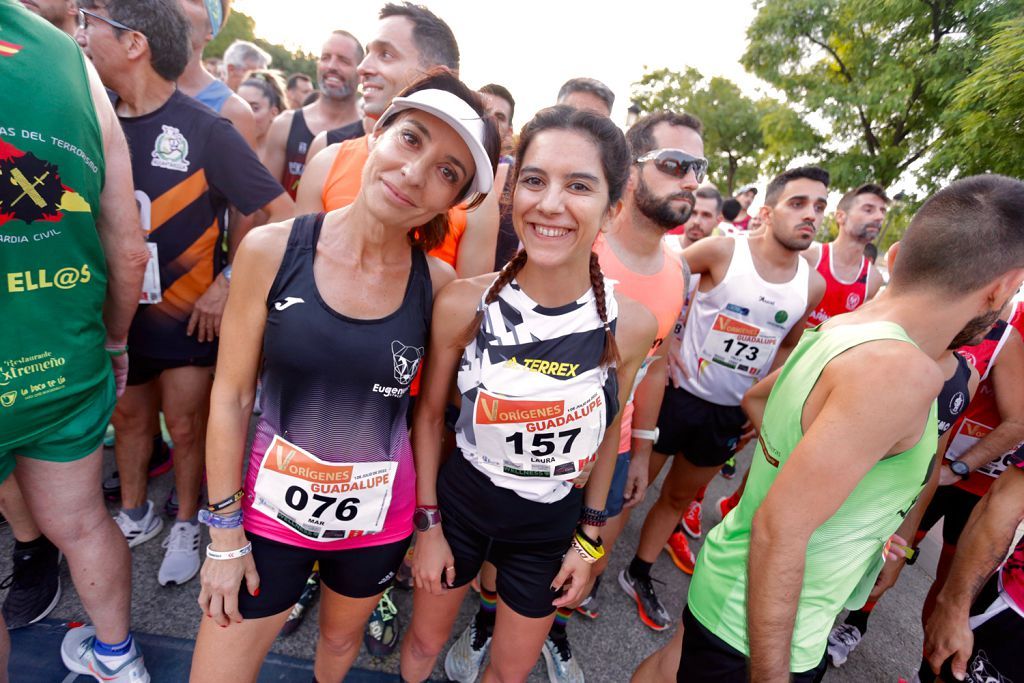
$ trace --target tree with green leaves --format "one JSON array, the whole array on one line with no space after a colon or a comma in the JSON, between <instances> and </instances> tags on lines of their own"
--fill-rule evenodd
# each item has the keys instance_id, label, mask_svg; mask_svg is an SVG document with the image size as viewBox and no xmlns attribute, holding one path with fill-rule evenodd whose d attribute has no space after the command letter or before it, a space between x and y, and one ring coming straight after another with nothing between
<instances>
[{"instance_id":1,"label":"tree with green leaves","mask_svg":"<svg viewBox=\"0 0 1024 683\"><path fill-rule=\"evenodd\" d=\"M1024 70L1024 15L997 25L998 30L984 46L981 62L974 71L953 89L951 105L944 112L943 121L945 132L942 139L927 167L937 178L956 177L991 172L1024 178Z\"/></svg>"},{"instance_id":2,"label":"tree with green leaves","mask_svg":"<svg viewBox=\"0 0 1024 683\"><path fill-rule=\"evenodd\" d=\"M678 72L663 68L647 72L633 87L633 101L645 112L664 110L684 111L699 117L704 125L704 139L711 181L730 195L740 186L753 181L763 174L782 170L793 157L812 152L820 143L817 135L792 108L768 97L755 101L743 94L739 87L730 80L716 76L708 79L693 68Z\"/></svg>"},{"instance_id":3,"label":"tree with green leaves","mask_svg":"<svg viewBox=\"0 0 1024 683\"><path fill-rule=\"evenodd\" d=\"M1024 0L761 0L756 0L757 14L747 32L749 46L741 61L747 69L785 93L789 101L821 116L830 130L828 166L836 189L847 189L869 179L888 187L905 174L912 175L934 150L943 137L943 115L959 85L984 60L987 45L1004 21L1021 16Z\"/></svg>"},{"instance_id":4,"label":"tree with green leaves","mask_svg":"<svg viewBox=\"0 0 1024 683\"><path fill-rule=\"evenodd\" d=\"M229 45L236 40L243 40L251 42L268 52L272 58L272 68L277 69L287 76L296 72L305 73L316 82L316 71L317 59L315 55L300 51L293 52L280 45L270 43L256 36L255 31L255 21L249 16L237 11L233 11L218 34L205 48L203 54L204 58L221 57Z\"/></svg>"}]
</instances>

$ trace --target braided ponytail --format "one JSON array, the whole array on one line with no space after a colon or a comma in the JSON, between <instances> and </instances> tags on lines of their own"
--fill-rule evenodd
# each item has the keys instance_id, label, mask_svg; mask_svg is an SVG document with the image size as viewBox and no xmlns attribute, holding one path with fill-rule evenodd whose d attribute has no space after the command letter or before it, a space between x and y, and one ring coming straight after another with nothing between
<instances>
[{"instance_id":1,"label":"braided ponytail","mask_svg":"<svg viewBox=\"0 0 1024 683\"><path fill-rule=\"evenodd\" d=\"M498 276L487 291L484 300L484 304L488 305L494 302L503 288L512 281L525 264L527 260L527 253L521 248L512 259L503 267ZM460 342L461 346L468 346L476 337L484 318L484 310L479 308L471 322L467 327Z\"/></svg>"},{"instance_id":2,"label":"braided ponytail","mask_svg":"<svg viewBox=\"0 0 1024 683\"><path fill-rule=\"evenodd\" d=\"M612 334L608 319L605 287L603 274L599 264L599 259L596 253L591 252L590 259L590 279L598 315L604 326L605 334L605 345L600 361L601 366L614 365L618 366L621 361L614 335Z\"/></svg>"}]
</instances>

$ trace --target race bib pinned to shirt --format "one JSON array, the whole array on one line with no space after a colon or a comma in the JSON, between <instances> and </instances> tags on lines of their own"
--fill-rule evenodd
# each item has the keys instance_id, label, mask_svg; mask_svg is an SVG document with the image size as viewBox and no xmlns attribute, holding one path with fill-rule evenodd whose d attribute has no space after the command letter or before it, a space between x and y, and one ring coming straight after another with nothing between
<instances>
[{"instance_id":1,"label":"race bib pinned to shirt","mask_svg":"<svg viewBox=\"0 0 1024 683\"><path fill-rule=\"evenodd\" d=\"M718 313L703 343L700 353L700 359L721 365L742 374L759 378L770 365L779 346L780 336L768 330L721 313Z\"/></svg>"},{"instance_id":2,"label":"race bib pinned to shirt","mask_svg":"<svg viewBox=\"0 0 1024 683\"><path fill-rule=\"evenodd\" d=\"M254 489L253 507L294 532L314 541L327 542L382 531L389 507L398 463L387 461L360 463L335 463L325 461L276 435L261 461Z\"/></svg>"},{"instance_id":3,"label":"race bib pinned to shirt","mask_svg":"<svg viewBox=\"0 0 1024 683\"><path fill-rule=\"evenodd\" d=\"M162 302L162 294L158 255L158 247L156 243L148 242L146 243L149 253L149 259L146 266L142 291L139 304L156 304Z\"/></svg>"}]
</instances>

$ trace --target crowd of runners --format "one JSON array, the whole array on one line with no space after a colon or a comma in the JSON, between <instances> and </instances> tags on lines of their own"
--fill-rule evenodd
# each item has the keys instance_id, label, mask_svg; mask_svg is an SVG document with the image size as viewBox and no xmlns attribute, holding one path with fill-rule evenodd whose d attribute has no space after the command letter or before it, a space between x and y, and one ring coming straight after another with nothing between
<instances>
[{"instance_id":1,"label":"crowd of runners","mask_svg":"<svg viewBox=\"0 0 1024 683\"><path fill-rule=\"evenodd\" d=\"M314 682L342 681L363 644L379 656L399 649L402 681L426 681L440 659L450 681L523 681L542 656L551 681L582 682L585 672L569 641L569 617L598 619L610 553L632 558L615 579L649 629L675 631L635 672L634 681L816 681L855 654L873 609L936 522L943 520L943 551L922 615L925 641L918 680L1024 681L1024 661L1013 649L1024 633L1024 546L1015 534L1024 514L1024 305L1014 298L1024 278L1024 182L994 174L955 180L923 202L902 239L874 264L890 197L868 177L835 206L836 239L819 243L831 186L826 168L800 165L727 198L708 182L702 122L688 112L651 111L624 132L609 119L615 94L594 78L573 78L513 136L514 96L498 83L473 90L459 80L460 50L449 25L424 6L388 3L370 37L338 29L326 35L315 77L278 74L261 48L238 40L216 64L201 57L231 11L228 0L0 0L0 312L0 507L17 542L2 615L9 629L37 622L56 606L63 558L91 623L68 631L60 651L67 668L102 681L150 681L130 626L131 548L164 536L160 585L202 582L191 681L255 681L276 636L320 594ZM682 618L663 607L651 568L662 551L692 580ZM752 465L705 517L705 490L715 475L737 476L734 455L755 439ZM617 541L637 504L653 495L635 548ZM166 501L149 498L147 480L172 469L175 489ZM396 582L414 591L402 631L390 593ZM464 632L451 632L466 598L480 605ZM104 441L113 446L117 471L102 480ZM7 680L8 632L0 628L0 680ZM707 535L696 557L689 541ZM112 519L104 499L120 502Z\"/></svg>"}]
</instances>

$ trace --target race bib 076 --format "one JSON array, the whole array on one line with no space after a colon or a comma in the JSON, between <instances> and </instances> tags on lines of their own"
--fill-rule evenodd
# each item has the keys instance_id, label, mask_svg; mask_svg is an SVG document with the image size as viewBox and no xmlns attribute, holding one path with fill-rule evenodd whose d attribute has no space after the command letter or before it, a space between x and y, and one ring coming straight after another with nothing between
<instances>
[{"instance_id":1,"label":"race bib 076","mask_svg":"<svg viewBox=\"0 0 1024 683\"><path fill-rule=\"evenodd\" d=\"M390 503L398 462L334 463L325 461L276 435L261 462L255 485L253 507L289 529L311 540L325 542L378 532L382 529Z\"/></svg>"}]
</instances>

